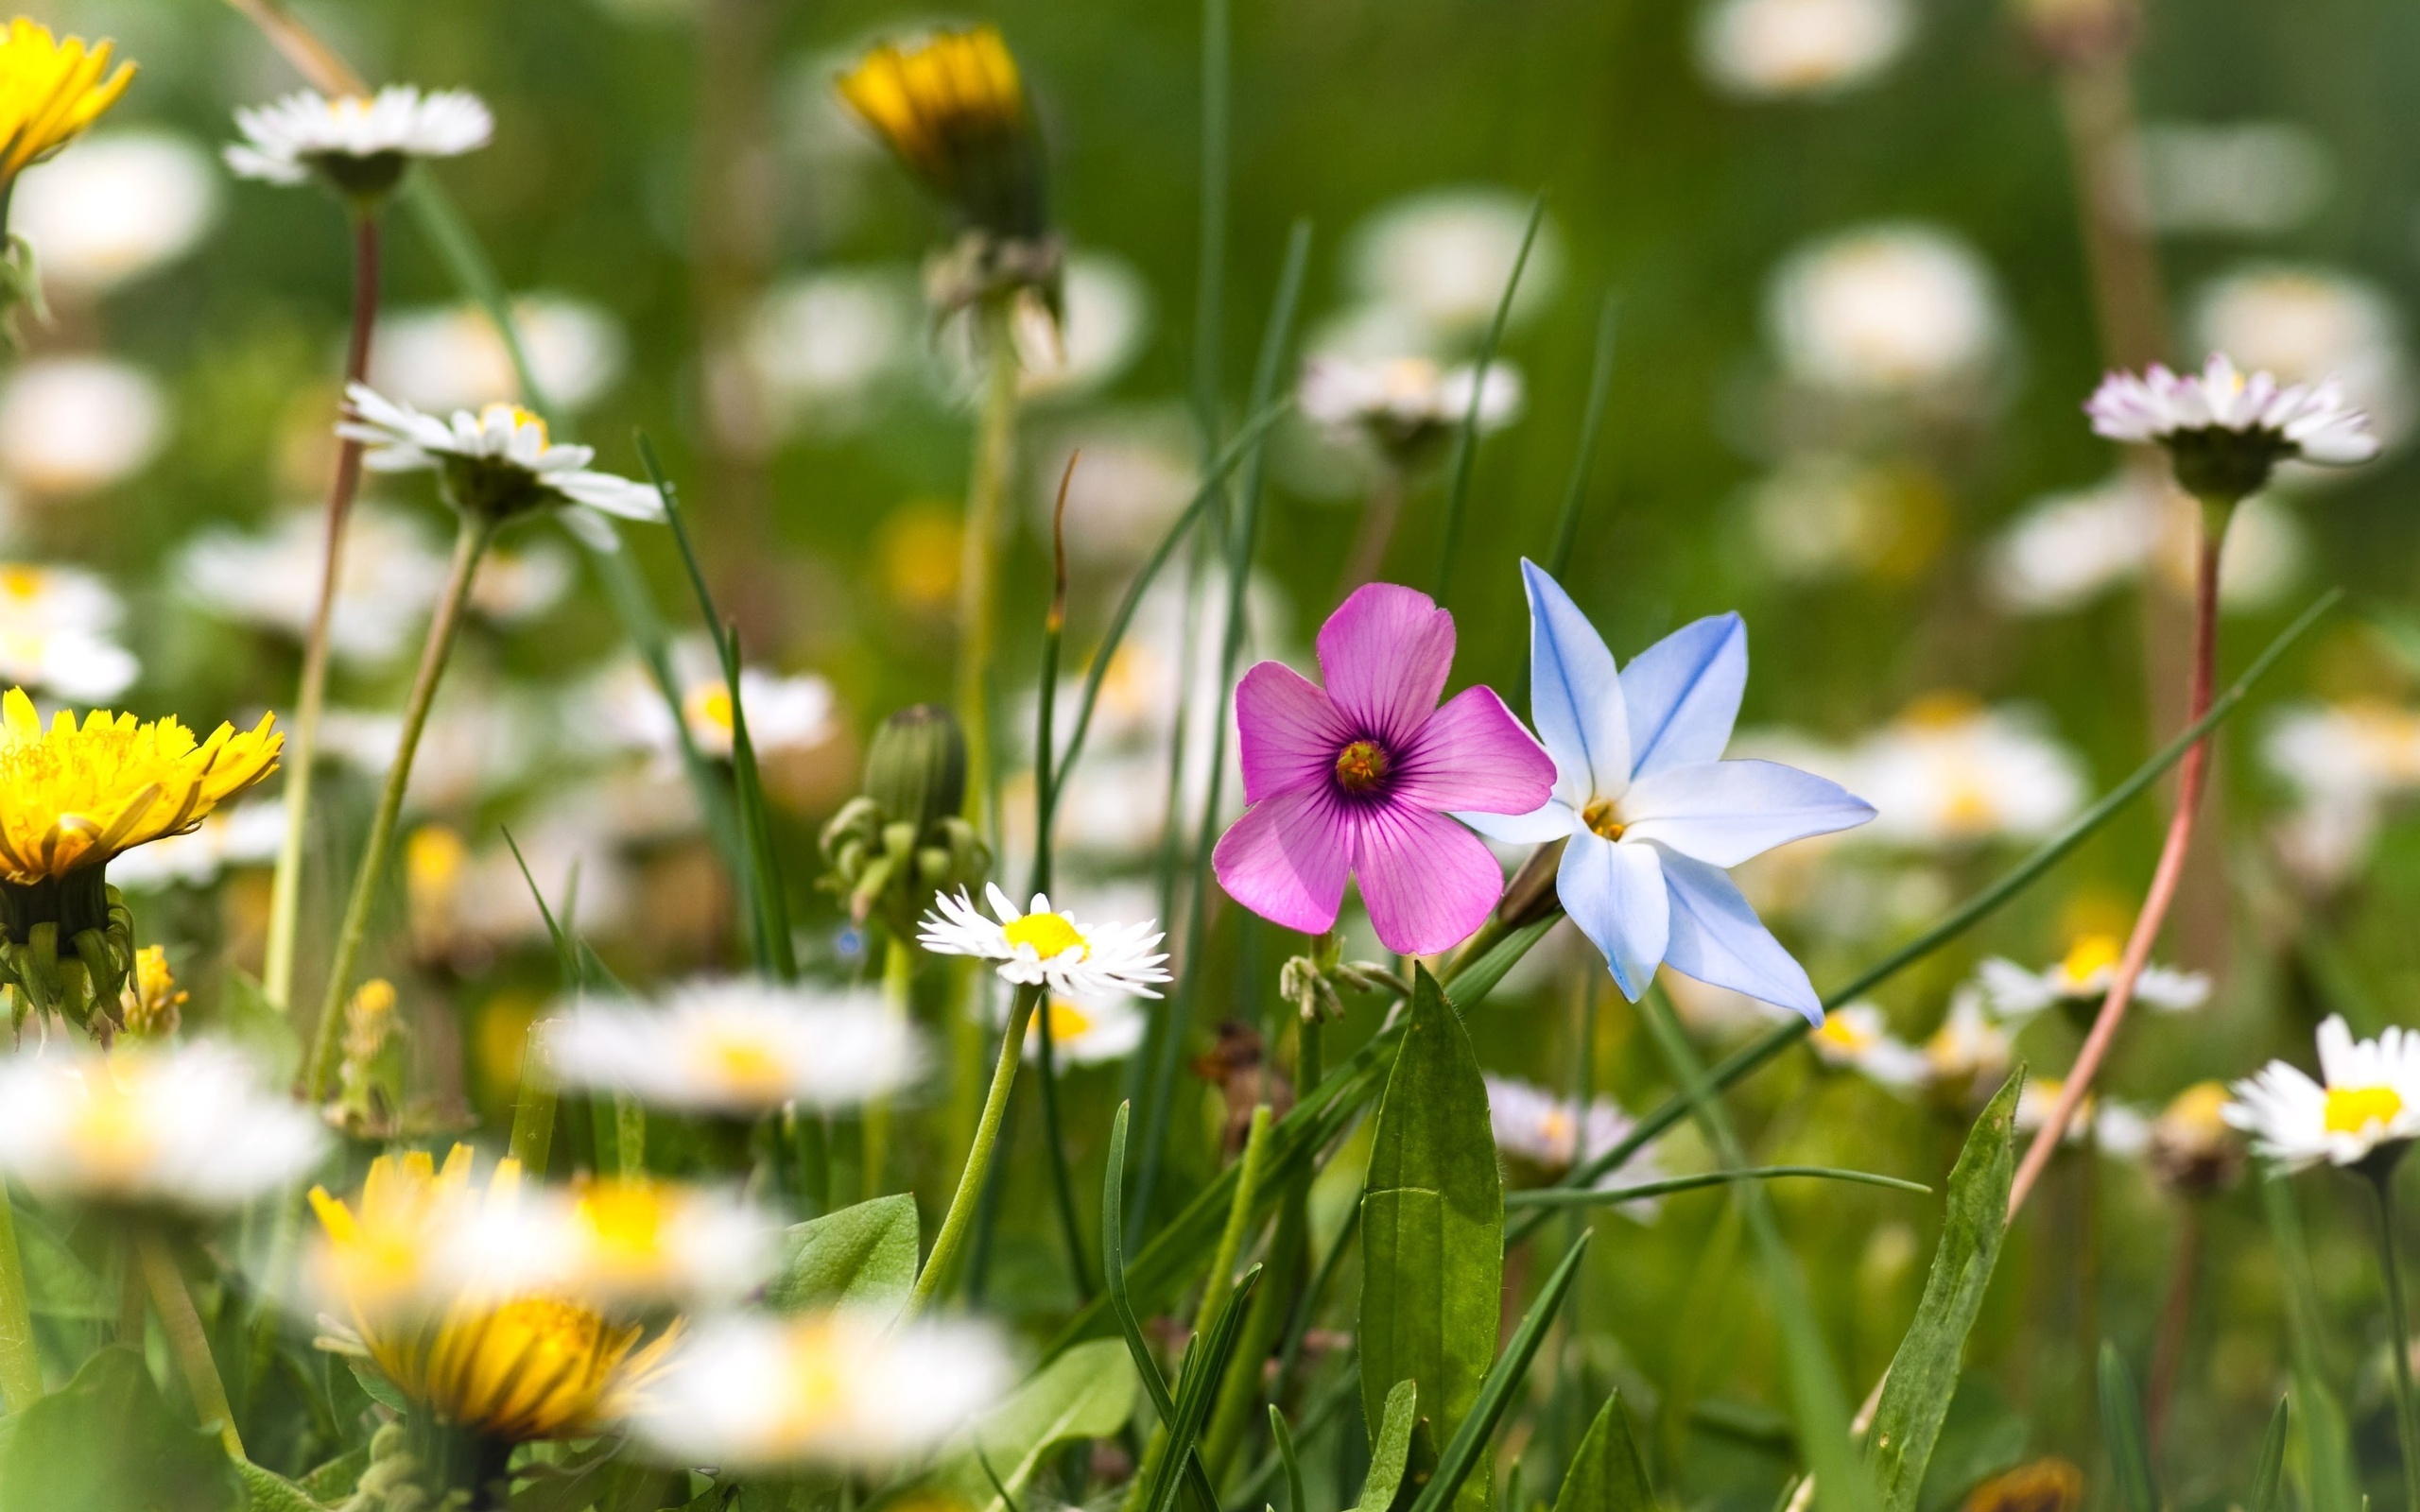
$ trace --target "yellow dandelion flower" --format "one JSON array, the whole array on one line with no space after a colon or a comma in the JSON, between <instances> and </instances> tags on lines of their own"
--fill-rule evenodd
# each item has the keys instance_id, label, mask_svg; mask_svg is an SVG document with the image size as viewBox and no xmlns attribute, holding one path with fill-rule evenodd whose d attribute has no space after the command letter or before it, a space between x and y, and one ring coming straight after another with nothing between
<instances>
[{"instance_id":1,"label":"yellow dandelion flower","mask_svg":"<svg viewBox=\"0 0 2420 1512\"><path fill-rule=\"evenodd\" d=\"M55 152L112 107L131 82L135 65L124 61L112 72L109 67L112 44L106 41L92 45L74 36L60 42L48 28L19 16L0 38L0 188L11 183L23 169Z\"/></svg>"},{"instance_id":2,"label":"yellow dandelion flower","mask_svg":"<svg viewBox=\"0 0 2420 1512\"><path fill-rule=\"evenodd\" d=\"M1006 237L1033 238L1045 231L1036 139L1017 64L995 26L941 30L905 44L885 42L873 47L837 82L842 99L929 189L954 205L970 224Z\"/></svg>"},{"instance_id":3,"label":"yellow dandelion flower","mask_svg":"<svg viewBox=\"0 0 2420 1512\"><path fill-rule=\"evenodd\" d=\"M120 1010L125 1031L139 1038L164 1039L174 1035L181 1022L181 1009L190 994L178 988L165 957L164 948L157 944L142 948L136 954L132 975L122 989Z\"/></svg>"}]
</instances>

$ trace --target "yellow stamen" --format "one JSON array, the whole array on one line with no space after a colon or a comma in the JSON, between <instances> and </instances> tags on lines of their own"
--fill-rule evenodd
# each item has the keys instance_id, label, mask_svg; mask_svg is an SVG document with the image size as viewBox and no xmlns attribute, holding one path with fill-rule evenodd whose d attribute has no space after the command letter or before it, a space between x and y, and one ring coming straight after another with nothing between
<instances>
[{"instance_id":1,"label":"yellow stamen","mask_svg":"<svg viewBox=\"0 0 2420 1512\"><path fill-rule=\"evenodd\" d=\"M2383 1125L2391 1124L2402 1111L2403 1102L2396 1091L2387 1087L2330 1088L2326 1092L2323 1124L2329 1133L2360 1134L2374 1123Z\"/></svg>"},{"instance_id":2,"label":"yellow stamen","mask_svg":"<svg viewBox=\"0 0 2420 1512\"><path fill-rule=\"evenodd\" d=\"M1626 831L1626 825L1616 817L1616 807L1613 800L1598 798L1586 805L1582 814L1583 821L1593 833L1611 841L1618 841Z\"/></svg>"},{"instance_id":3,"label":"yellow stamen","mask_svg":"<svg viewBox=\"0 0 2420 1512\"><path fill-rule=\"evenodd\" d=\"M1011 949L1030 946L1040 960L1052 961L1072 948L1079 952L1079 960L1088 958L1090 952L1088 941L1064 916L1053 913L1027 915L1004 926L1004 936Z\"/></svg>"},{"instance_id":4,"label":"yellow stamen","mask_svg":"<svg viewBox=\"0 0 2420 1512\"><path fill-rule=\"evenodd\" d=\"M1383 781L1391 767L1391 760L1385 750L1374 741L1357 740L1346 746L1336 759L1334 769L1338 782L1346 791L1356 793L1368 792Z\"/></svg>"}]
</instances>

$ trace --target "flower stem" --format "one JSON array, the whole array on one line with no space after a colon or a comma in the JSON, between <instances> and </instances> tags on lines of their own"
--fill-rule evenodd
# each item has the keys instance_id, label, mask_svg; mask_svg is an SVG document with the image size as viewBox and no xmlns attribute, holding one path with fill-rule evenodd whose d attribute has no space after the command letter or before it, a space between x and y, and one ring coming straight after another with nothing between
<instances>
[{"instance_id":1,"label":"flower stem","mask_svg":"<svg viewBox=\"0 0 2420 1512\"><path fill-rule=\"evenodd\" d=\"M1382 460L1376 468L1336 595L1339 602L1375 577L1382 567L1400 512L1407 486L1403 469L1392 460Z\"/></svg>"},{"instance_id":2,"label":"flower stem","mask_svg":"<svg viewBox=\"0 0 2420 1512\"><path fill-rule=\"evenodd\" d=\"M216 1419L221 1440L231 1455L239 1460L247 1458L233 1414L210 1349L208 1339L176 1260L160 1234L147 1229L134 1238L136 1256L167 1340L204 1423Z\"/></svg>"},{"instance_id":3,"label":"flower stem","mask_svg":"<svg viewBox=\"0 0 2420 1512\"><path fill-rule=\"evenodd\" d=\"M318 739L324 703L334 606L338 593L345 536L361 472L363 442L342 439L327 503L320 593L304 644L302 677L286 755L285 824L276 864L263 969L262 991L271 1005L285 1011L290 1007L302 867ZM353 218L354 249L354 303L345 370L346 388L366 379L379 298L380 250L378 219L373 212L356 212Z\"/></svg>"},{"instance_id":4,"label":"flower stem","mask_svg":"<svg viewBox=\"0 0 2420 1512\"><path fill-rule=\"evenodd\" d=\"M2391 1352L2407 1508L2420 1508L2420 1403L2415 1403L2411 1354L2411 1341L2407 1304L2394 1238L2391 1163L2380 1163L2367 1170L2376 1202L2379 1263L2389 1313Z\"/></svg>"},{"instance_id":5,"label":"flower stem","mask_svg":"<svg viewBox=\"0 0 2420 1512\"><path fill-rule=\"evenodd\" d=\"M2008 1211L2012 1219L2020 1211L2080 1107L2117 1034L2182 880L2208 768L2209 742L2206 736L2185 754L2180 770L2177 801L2148 894L2100 1008L2054 1106L2023 1159L2012 1186ZM2219 565L2221 548L2236 500L2204 501L2196 591L2193 662L2190 676L2187 724L2200 720L2212 704L2216 658Z\"/></svg>"},{"instance_id":6,"label":"flower stem","mask_svg":"<svg viewBox=\"0 0 2420 1512\"><path fill-rule=\"evenodd\" d=\"M1038 1034L1039 1086L1055 1203L1069 1257L1070 1274L1080 1303L1089 1302L1094 1289L1085 1257L1086 1246L1077 1208L1069 1165L1063 1141L1052 1031L1046 999Z\"/></svg>"},{"instance_id":7,"label":"flower stem","mask_svg":"<svg viewBox=\"0 0 2420 1512\"><path fill-rule=\"evenodd\" d=\"M862 1119L861 1196L869 1200L883 1194L892 1109L889 1097L876 1097L866 1104ZM886 939L882 988L885 1008L904 1024L912 1015L913 950L905 938L893 934Z\"/></svg>"},{"instance_id":8,"label":"flower stem","mask_svg":"<svg viewBox=\"0 0 2420 1512\"><path fill-rule=\"evenodd\" d=\"M2151 1372L2145 1391L2146 1435L2154 1456L2164 1439L2168 1417L2188 1336L2203 1249L2204 1212L2202 1198L2187 1196L2181 1204Z\"/></svg>"},{"instance_id":9,"label":"flower stem","mask_svg":"<svg viewBox=\"0 0 2420 1512\"><path fill-rule=\"evenodd\" d=\"M483 514L462 513L449 575L425 640L422 659L406 701L398 749L388 772L365 850L355 876L329 972L302 1089L305 1101L315 1105L323 1098L336 1063L343 1005L368 929L371 913L386 870L417 748L468 600L470 587L496 525Z\"/></svg>"},{"instance_id":10,"label":"flower stem","mask_svg":"<svg viewBox=\"0 0 2420 1512\"><path fill-rule=\"evenodd\" d=\"M1018 369L1008 300L993 298L977 310L978 336L986 370L962 538L959 608L960 642L956 677L959 713L968 749L968 816L979 833L990 833L994 774L990 731L990 705L998 541L1012 446Z\"/></svg>"},{"instance_id":11,"label":"flower stem","mask_svg":"<svg viewBox=\"0 0 2420 1512\"><path fill-rule=\"evenodd\" d=\"M38 1399L43 1391L21 1253L15 1235L12 1211L4 1184L0 1184L0 1411L14 1412Z\"/></svg>"},{"instance_id":12,"label":"flower stem","mask_svg":"<svg viewBox=\"0 0 2420 1512\"><path fill-rule=\"evenodd\" d=\"M1021 1058L1022 1042L1043 990L1039 986L1027 985L1016 988L1000 1051L967 1160L931 1251L918 1277L904 1314L910 1318L923 1311L947 1278L950 1266L962 1244L988 1175Z\"/></svg>"}]
</instances>

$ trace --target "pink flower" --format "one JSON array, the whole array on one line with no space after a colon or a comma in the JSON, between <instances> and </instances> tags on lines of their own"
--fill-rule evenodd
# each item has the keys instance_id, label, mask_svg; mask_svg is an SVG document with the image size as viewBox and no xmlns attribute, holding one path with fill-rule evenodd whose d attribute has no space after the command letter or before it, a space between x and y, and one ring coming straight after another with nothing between
<instances>
[{"instance_id":1,"label":"pink flower","mask_svg":"<svg viewBox=\"0 0 2420 1512\"><path fill-rule=\"evenodd\" d=\"M1478 930L1502 895L1502 870L1484 844L1445 811L1526 815L1547 801L1556 775L1553 761L1490 688L1473 686L1438 708L1455 649L1453 618L1422 593L1376 582L1356 591L1322 627L1316 643L1325 691L1276 662L1260 662L1243 677L1235 695L1247 812L1220 839L1214 853L1215 873L1231 897L1273 922L1314 935L1335 925L1348 875L1357 875L1378 938L1391 950L1412 955L1444 951Z\"/></svg>"}]
</instances>

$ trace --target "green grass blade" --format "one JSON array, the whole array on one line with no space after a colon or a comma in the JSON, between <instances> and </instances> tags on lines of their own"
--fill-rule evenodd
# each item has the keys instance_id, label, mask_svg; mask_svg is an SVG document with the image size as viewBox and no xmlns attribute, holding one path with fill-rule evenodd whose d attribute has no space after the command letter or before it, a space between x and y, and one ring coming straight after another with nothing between
<instances>
[{"instance_id":1,"label":"green grass blade","mask_svg":"<svg viewBox=\"0 0 2420 1512\"><path fill-rule=\"evenodd\" d=\"M1189 1484L1200 1466L1197 1446L1219 1386L1231 1359L1247 1301L1262 1274L1256 1264L1228 1291L1208 1333L1189 1354L1177 1389L1174 1413L1167 1425L1167 1452L1163 1455L1155 1483L1148 1488L1144 1503L1149 1512L1173 1512L1179 1491ZM1185 1473L1173 1473L1169 1464L1182 1461ZM1205 1506L1217 1508L1215 1497Z\"/></svg>"},{"instance_id":2,"label":"green grass blade","mask_svg":"<svg viewBox=\"0 0 2420 1512\"><path fill-rule=\"evenodd\" d=\"M2289 1427L2289 1399L2282 1395L2264 1435L2255 1473L2252 1492L2248 1504L2249 1512L2281 1512L2280 1491Z\"/></svg>"},{"instance_id":3,"label":"green grass blade","mask_svg":"<svg viewBox=\"0 0 2420 1512\"><path fill-rule=\"evenodd\" d=\"M1616 296L1609 289L1601 303L1581 438L1559 512L1553 544L1548 558L1550 575L1560 580L1565 573L1576 543L1578 528L1614 372L1617 305Z\"/></svg>"},{"instance_id":4,"label":"green grass blade","mask_svg":"<svg viewBox=\"0 0 2420 1512\"><path fill-rule=\"evenodd\" d=\"M2353 1455L2351 1431L2345 1412L2330 1386L2323 1345L2325 1325L2299 1212L2287 1177L2273 1175L2259 1180L2272 1235L2286 1283L2287 1324L2294 1387L2302 1404L2298 1421L2304 1447L2300 1461L2308 1479L2304 1504L2312 1512L2360 1512L2366 1503Z\"/></svg>"},{"instance_id":5,"label":"green grass blade","mask_svg":"<svg viewBox=\"0 0 2420 1512\"><path fill-rule=\"evenodd\" d=\"M2109 1459L2118 1512L2159 1512L2159 1498L2150 1462L2140 1401L2131 1372L2113 1343L2103 1339L2099 1357L2099 1394L2103 1425L2104 1448Z\"/></svg>"},{"instance_id":6,"label":"green grass blade","mask_svg":"<svg viewBox=\"0 0 2420 1512\"><path fill-rule=\"evenodd\" d=\"M1283 1414L1276 1405L1270 1404L1268 1413L1273 1444L1284 1469L1288 1496L1288 1512L1309 1512L1304 1479L1291 1435ZM2267 1512L2267 1508L2256 1508L2254 1512Z\"/></svg>"},{"instance_id":7,"label":"green grass blade","mask_svg":"<svg viewBox=\"0 0 2420 1512\"><path fill-rule=\"evenodd\" d=\"M1208 456L1218 445L1223 351L1224 257L1228 223L1231 69L1230 0L1202 0L1201 118L1199 251L1192 361L1192 399L1203 455Z\"/></svg>"},{"instance_id":8,"label":"green grass blade","mask_svg":"<svg viewBox=\"0 0 2420 1512\"><path fill-rule=\"evenodd\" d=\"M1387 1512L1396 1500L1410 1461L1414 1433L1419 1420L1417 1383L1409 1379L1395 1382L1384 1396L1379 1424L1357 1512ZM1366 1384L1367 1366L1363 1371Z\"/></svg>"},{"instance_id":9,"label":"green grass blade","mask_svg":"<svg viewBox=\"0 0 2420 1512\"><path fill-rule=\"evenodd\" d=\"M1700 1173L1615 1189L1585 1189L1540 1188L1508 1194L1506 1207L1565 1209L1616 1205L1746 1180L1768 1180L1779 1178L1822 1178L1861 1184L1927 1195L1933 1189L1922 1183L1853 1169L1806 1165L1775 1165Z\"/></svg>"},{"instance_id":10,"label":"green grass blade","mask_svg":"<svg viewBox=\"0 0 2420 1512\"><path fill-rule=\"evenodd\" d=\"M1619 1391L1611 1393L1576 1451L1554 1502L1553 1512L1656 1512L1653 1495L1630 1429Z\"/></svg>"},{"instance_id":11,"label":"green grass blade","mask_svg":"<svg viewBox=\"0 0 2420 1512\"><path fill-rule=\"evenodd\" d=\"M1479 1465L1487 1445L1575 1280L1592 1235L1583 1231L1548 1280L1480 1387L1477 1402L1451 1435L1440 1456L1436 1473L1414 1503L1411 1512L1438 1512L1456 1500L1469 1475ZM1474 1486L1475 1497L1462 1500L1483 1507L1489 1497L1489 1486Z\"/></svg>"},{"instance_id":12,"label":"green grass blade","mask_svg":"<svg viewBox=\"0 0 2420 1512\"><path fill-rule=\"evenodd\" d=\"M1121 1186L1126 1160L1131 1106L1122 1102L1114 1116L1104 1181L1101 1227L1105 1304L1114 1316L1162 1427L1174 1427L1177 1406L1132 1303L1123 1251ZM1201 1508L1216 1509L1219 1502L1198 1452L1187 1452L1186 1480L1193 1486Z\"/></svg>"},{"instance_id":13,"label":"green grass blade","mask_svg":"<svg viewBox=\"0 0 2420 1512\"><path fill-rule=\"evenodd\" d=\"M1461 524L1474 473L1485 378L1494 362L1543 217L1546 198L1542 192L1533 198L1516 256L1476 361L1471 396L1458 435L1451 468L1452 474L1443 522L1440 558L1433 597L1442 604L1447 597Z\"/></svg>"}]
</instances>

